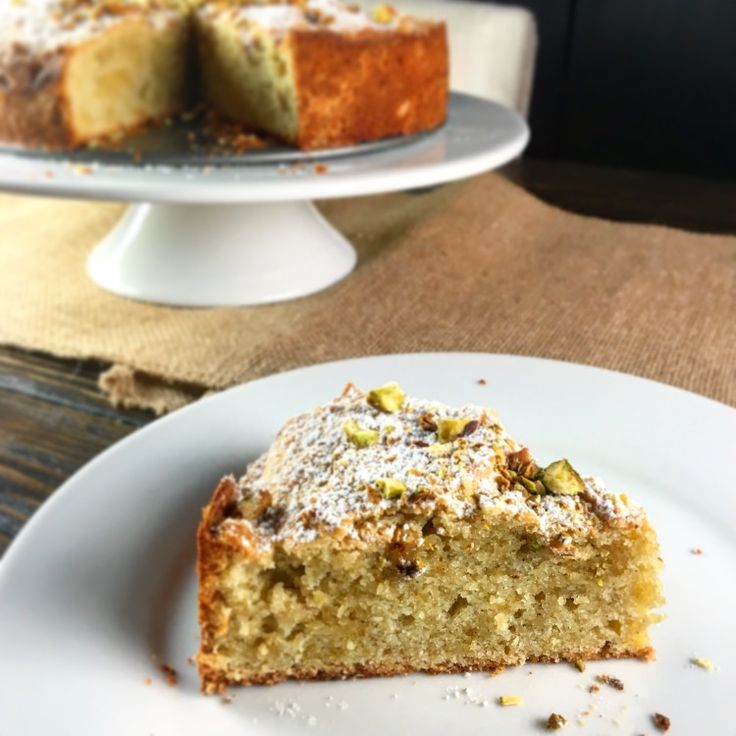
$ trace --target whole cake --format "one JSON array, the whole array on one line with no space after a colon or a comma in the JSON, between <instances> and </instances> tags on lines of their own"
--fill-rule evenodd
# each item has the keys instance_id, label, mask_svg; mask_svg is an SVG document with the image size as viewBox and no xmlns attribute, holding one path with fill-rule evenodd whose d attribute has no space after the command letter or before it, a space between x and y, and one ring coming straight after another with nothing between
<instances>
[{"instance_id":1,"label":"whole cake","mask_svg":"<svg viewBox=\"0 0 736 736\"><path fill-rule=\"evenodd\" d=\"M388 6L379 6L370 14L332 0L296 0L268 3L221 0L0 0L0 140L34 146L74 147L120 136L144 125L156 124L200 102L223 118L242 124L245 130L269 134L305 149L346 145L434 128L445 120L448 94L448 53L444 24L401 16Z\"/></svg>"},{"instance_id":2,"label":"whole cake","mask_svg":"<svg viewBox=\"0 0 736 736\"><path fill-rule=\"evenodd\" d=\"M664 602L658 577L661 566L656 536L642 509L622 494L613 494L594 478L582 478L565 459L540 467L527 449L510 438L493 412L472 405L459 408L405 396L397 385L387 385L366 394L349 385L337 400L287 422L268 451L253 463L241 479L223 478L204 512L198 533L199 615L202 633L198 664L205 692L218 691L230 684L274 683L287 678L335 678L427 671L491 670L527 662L623 657L650 658L653 654L647 630L660 616L653 610Z\"/></svg>"}]
</instances>

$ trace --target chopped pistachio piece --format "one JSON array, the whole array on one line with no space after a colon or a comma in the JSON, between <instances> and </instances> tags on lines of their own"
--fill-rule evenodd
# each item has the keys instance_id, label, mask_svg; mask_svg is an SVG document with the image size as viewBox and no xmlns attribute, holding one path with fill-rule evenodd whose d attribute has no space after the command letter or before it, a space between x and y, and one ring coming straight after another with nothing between
<instances>
[{"instance_id":1,"label":"chopped pistachio piece","mask_svg":"<svg viewBox=\"0 0 736 736\"><path fill-rule=\"evenodd\" d=\"M420 426L424 429L428 431L435 431L437 428L437 423L435 417L430 413L424 413L419 417L418 422Z\"/></svg>"},{"instance_id":2,"label":"chopped pistachio piece","mask_svg":"<svg viewBox=\"0 0 736 736\"><path fill-rule=\"evenodd\" d=\"M440 457L452 454L452 447L445 443L433 443L428 449L431 454L436 457Z\"/></svg>"},{"instance_id":3,"label":"chopped pistachio piece","mask_svg":"<svg viewBox=\"0 0 736 736\"><path fill-rule=\"evenodd\" d=\"M370 405L386 413L396 413L402 406L405 399L405 394L396 383L390 383L372 390L368 393L367 400Z\"/></svg>"},{"instance_id":4,"label":"chopped pistachio piece","mask_svg":"<svg viewBox=\"0 0 736 736\"><path fill-rule=\"evenodd\" d=\"M525 489L531 493L536 494L545 494L545 489L543 483L539 480L532 480L523 476L518 476L518 481Z\"/></svg>"},{"instance_id":5,"label":"chopped pistachio piece","mask_svg":"<svg viewBox=\"0 0 736 736\"><path fill-rule=\"evenodd\" d=\"M343 426L343 429L349 441L359 448L364 448L374 444L378 441L379 435L377 431L369 429L362 429L355 420L347 420Z\"/></svg>"},{"instance_id":6,"label":"chopped pistachio piece","mask_svg":"<svg viewBox=\"0 0 736 736\"><path fill-rule=\"evenodd\" d=\"M477 429L478 421L470 418L464 418L460 419L440 419L437 423L437 433L438 437L441 442L450 442L460 437L470 434Z\"/></svg>"},{"instance_id":7,"label":"chopped pistachio piece","mask_svg":"<svg viewBox=\"0 0 736 736\"><path fill-rule=\"evenodd\" d=\"M373 9L372 14L373 20L378 23L387 24L393 20L397 13L397 11L392 6L385 4L380 4Z\"/></svg>"},{"instance_id":8,"label":"chopped pistachio piece","mask_svg":"<svg viewBox=\"0 0 736 736\"><path fill-rule=\"evenodd\" d=\"M381 478L376 481L376 485L383 496L388 499L396 498L406 492L406 486L400 481L389 478Z\"/></svg>"},{"instance_id":9,"label":"chopped pistachio piece","mask_svg":"<svg viewBox=\"0 0 736 736\"><path fill-rule=\"evenodd\" d=\"M548 492L555 494L564 495L575 495L581 492L584 488L584 483L580 475L576 472L567 459L561 459L550 464L541 471L539 478Z\"/></svg>"},{"instance_id":10,"label":"chopped pistachio piece","mask_svg":"<svg viewBox=\"0 0 736 736\"><path fill-rule=\"evenodd\" d=\"M518 706L523 704L523 700L520 696L516 695L501 695L499 698L499 704L503 706Z\"/></svg>"}]
</instances>

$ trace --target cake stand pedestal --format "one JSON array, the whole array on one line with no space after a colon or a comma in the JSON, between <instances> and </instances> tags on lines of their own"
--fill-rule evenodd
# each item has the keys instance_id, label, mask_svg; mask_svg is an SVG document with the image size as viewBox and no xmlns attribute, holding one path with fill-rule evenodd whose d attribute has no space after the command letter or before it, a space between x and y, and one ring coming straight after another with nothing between
<instances>
[{"instance_id":1,"label":"cake stand pedestal","mask_svg":"<svg viewBox=\"0 0 736 736\"><path fill-rule=\"evenodd\" d=\"M157 143L169 136L168 148L138 157L116 152L91 150L60 153L11 149L0 150L0 189L44 195L127 201L133 203L113 230L93 249L86 268L91 279L104 289L126 297L175 306L236 306L264 304L304 296L326 288L348 274L356 264L356 254L349 242L328 223L314 207L311 200L373 194L425 187L468 177L501 166L521 153L528 140L528 127L517 114L495 103L455 92L450 97L447 123L442 128L425 135L366 144L349 149L306 153L280 148L211 157L190 150L167 129L150 135Z\"/></svg>"},{"instance_id":2,"label":"cake stand pedestal","mask_svg":"<svg viewBox=\"0 0 736 736\"><path fill-rule=\"evenodd\" d=\"M292 201L236 204L186 205L174 204L139 204L131 206L113 229L93 250L87 261L87 272L97 284L110 291L131 298L173 305L200 306L256 305L304 296L323 289L346 276L355 266L357 255L349 242L327 222L310 202Z\"/></svg>"}]
</instances>

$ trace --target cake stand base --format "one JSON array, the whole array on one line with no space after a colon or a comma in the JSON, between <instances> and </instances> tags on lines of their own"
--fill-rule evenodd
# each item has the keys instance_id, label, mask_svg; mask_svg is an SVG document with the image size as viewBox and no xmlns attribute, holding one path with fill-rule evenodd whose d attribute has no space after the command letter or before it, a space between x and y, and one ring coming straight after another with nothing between
<instances>
[{"instance_id":1,"label":"cake stand base","mask_svg":"<svg viewBox=\"0 0 736 736\"><path fill-rule=\"evenodd\" d=\"M110 233L94 248L87 261L87 271L93 281L106 290L134 299L177 306L209 307L258 305L286 300L320 291L346 276L356 264L356 253L348 241L328 223L309 201L292 201L226 205L139 204L131 206Z\"/></svg>"}]
</instances>

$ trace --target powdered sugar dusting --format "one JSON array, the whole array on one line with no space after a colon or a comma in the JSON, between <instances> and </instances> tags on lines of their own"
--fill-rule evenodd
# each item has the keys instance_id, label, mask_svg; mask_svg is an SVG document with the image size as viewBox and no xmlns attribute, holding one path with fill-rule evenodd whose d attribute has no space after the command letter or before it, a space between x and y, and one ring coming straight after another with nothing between
<instances>
[{"instance_id":1,"label":"powdered sugar dusting","mask_svg":"<svg viewBox=\"0 0 736 736\"><path fill-rule=\"evenodd\" d=\"M21 54L42 53L76 45L131 17L143 17L158 28L181 17L181 13L176 9L135 0L116 0L112 2L84 0L3 0L0 4L0 59Z\"/></svg>"},{"instance_id":2,"label":"powdered sugar dusting","mask_svg":"<svg viewBox=\"0 0 736 736\"><path fill-rule=\"evenodd\" d=\"M270 31L274 36L279 36L292 29L309 30L326 30L344 33L356 32L368 30L376 31L395 30L400 23L400 16L396 16L388 22L378 23L357 6L348 6L335 0L307 0L303 3L264 3L246 4L208 3L197 10L200 16L207 18L221 18L247 29L255 26Z\"/></svg>"},{"instance_id":3,"label":"powdered sugar dusting","mask_svg":"<svg viewBox=\"0 0 736 736\"><path fill-rule=\"evenodd\" d=\"M260 548L264 551L279 542L285 546L308 543L326 535L352 540L358 546L375 537L389 538L404 523L441 513L464 519L480 513L491 519L498 514L517 517L530 532L565 546L573 536L602 525L629 525L641 523L642 510L608 491L595 479L586 479L584 492L576 496L529 493L525 490L504 488L498 469L506 466L508 454L520 450L491 411L472 405L455 408L433 401L408 397L397 413L385 413L369 405L363 392L351 386L333 402L286 422L269 451L251 466L239 483L239 510L255 534ZM432 422L441 419L459 419L478 422L472 432L448 442L440 442ZM345 422L354 422L362 429L377 432L377 443L359 448L347 437ZM406 490L388 499L379 490L381 478L398 482Z\"/></svg>"}]
</instances>

